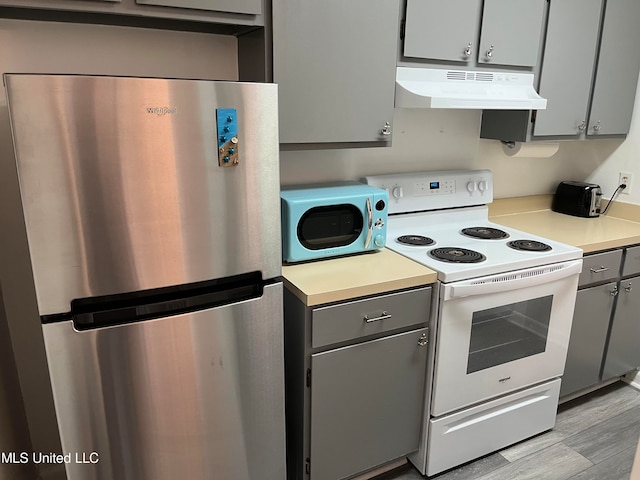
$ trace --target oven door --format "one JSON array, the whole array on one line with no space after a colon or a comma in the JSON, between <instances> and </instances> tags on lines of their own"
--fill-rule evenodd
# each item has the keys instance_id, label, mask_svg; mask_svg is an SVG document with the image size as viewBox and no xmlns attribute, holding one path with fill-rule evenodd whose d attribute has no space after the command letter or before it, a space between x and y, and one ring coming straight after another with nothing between
<instances>
[{"instance_id":1,"label":"oven door","mask_svg":"<svg viewBox=\"0 0 640 480\"><path fill-rule=\"evenodd\" d=\"M582 259L567 262L445 284L440 291L439 325L436 349L436 360L432 407L432 415L437 416L563 375L577 289L578 277L582 267Z\"/></svg>"}]
</instances>

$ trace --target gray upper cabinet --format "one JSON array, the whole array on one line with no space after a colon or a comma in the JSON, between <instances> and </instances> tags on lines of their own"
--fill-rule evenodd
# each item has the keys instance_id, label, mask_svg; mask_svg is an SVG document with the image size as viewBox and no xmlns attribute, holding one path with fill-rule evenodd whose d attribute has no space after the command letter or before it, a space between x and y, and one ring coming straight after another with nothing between
<instances>
[{"instance_id":1,"label":"gray upper cabinet","mask_svg":"<svg viewBox=\"0 0 640 480\"><path fill-rule=\"evenodd\" d=\"M482 0L407 0L404 46L404 55L408 57L472 64L477 52L479 22Z\"/></svg>"},{"instance_id":2,"label":"gray upper cabinet","mask_svg":"<svg viewBox=\"0 0 640 480\"><path fill-rule=\"evenodd\" d=\"M485 0L483 12L478 63L530 67L537 65L540 42L543 26L545 0Z\"/></svg>"},{"instance_id":3,"label":"gray upper cabinet","mask_svg":"<svg viewBox=\"0 0 640 480\"><path fill-rule=\"evenodd\" d=\"M262 13L262 0L136 0L136 3L140 4L162 6L193 9L208 11L213 11L230 12L248 14L258 14Z\"/></svg>"},{"instance_id":4,"label":"gray upper cabinet","mask_svg":"<svg viewBox=\"0 0 640 480\"><path fill-rule=\"evenodd\" d=\"M549 20L544 58L540 79L540 94L548 100L547 110L538 112L533 131L533 136L572 136L623 135L628 134L640 67L640 56L624 53L640 43L640 29L636 28L640 17L640 3L636 0L608 0L603 14L603 0L554 0L550 6ZM598 49L598 37L602 17L602 32Z\"/></svg>"},{"instance_id":5,"label":"gray upper cabinet","mask_svg":"<svg viewBox=\"0 0 640 480\"><path fill-rule=\"evenodd\" d=\"M546 109L533 113L526 111L515 112L499 111L484 112L480 137L509 141L547 140L551 137L563 139L581 139L608 136L620 137L628 134L640 70L640 55L633 53L640 42L640 29L636 28L640 20L640 2L636 0L550 0L547 27L539 79L539 94L548 100Z\"/></svg>"},{"instance_id":6,"label":"gray upper cabinet","mask_svg":"<svg viewBox=\"0 0 640 480\"><path fill-rule=\"evenodd\" d=\"M537 64L545 11L545 0L446 0L407 0L405 33L403 53L405 57L421 58L439 62L454 62L464 66L486 65L532 67Z\"/></svg>"},{"instance_id":7,"label":"gray upper cabinet","mask_svg":"<svg viewBox=\"0 0 640 480\"><path fill-rule=\"evenodd\" d=\"M593 98L587 132L587 136L592 136L612 134L616 135L628 133L630 125L640 66L640 57L635 50L640 43L640 29L638 25L640 18L640 2L636 0L608 0L604 19L598 64L593 91Z\"/></svg>"},{"instance_id":8,"label":"gray upper cabinet","mask_svg":"<svg viewBox=\"0 0 640 480\"><path fill-rule=\"evenodd\" d=\"M548 100L547 109L538 111L533 131L534 135L578 135L586 129L589 97L592 77L596 59L598 35L603 0L556 0L551 2L547 32L547 43L540 78L539 94Z\"/></svg>"},{"instance_id":9,"label":"gray upper cabinet","mask_svg":"<svg viewBox=\"0 0 640 480\"><path fill-rule=\"evenodd\" d=\"M42 19L37 13L48 9L51 20L70 20L66 14L73 12L96 15L90 22L131 25L138 21L144 26L154 26L154 20L162 28L166 28L166 20L172 20L224 25L222 32L226 33L243 32L247 27L264 26L263 0L82 0L0 0L0 7L19 7L25 9L21 15L28 18L31 11L34 19ZM244 28L228 29L228 25L237 25ZM176 27L180 27L176 21Z\"/></svg>"},{"instance_id":10,"label":"gray upper cabinet","mask_svg":"<svg viewBox=\"0 0 640 480\"><path fill-rule=\"evenodd\" d=\"M279 87L280 142L301 144L326 143L375 142L386 145L390 139L394 102L396 60L400 21L400 0L351 0L347 2L339 0L273 0L273 80Z\"/></svg>"}]
</instances>

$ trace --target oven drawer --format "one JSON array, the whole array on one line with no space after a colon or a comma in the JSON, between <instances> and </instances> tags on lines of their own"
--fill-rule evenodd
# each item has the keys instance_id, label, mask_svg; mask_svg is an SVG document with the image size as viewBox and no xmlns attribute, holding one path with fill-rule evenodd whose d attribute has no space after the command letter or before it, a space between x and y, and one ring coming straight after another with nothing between
<instances>
[{"instance_id":1,"label":"oven drawer","mask_svg":"<svg viewBox=\"0 0 640 480\"><path fill-rule=\"evenodd\" d=\"M622 255L622 250L617 250L586 256L583 259L583 268L579 278L579 287L593 283L607 281L616 278L619 272Z\"/></svg>"},{"instance_id":2,"label":"oven drawer","mask_svg":"<svg viewBox=\"0 0 640 480\"><path fill-rule=\"evenodd\" d=\"M313 309L311 317L312 347L314 348L354 339L419 324L425 324L429 318L431 299L431 286L418 289L378 296L371 298Z\"/></svg>"},{"instance_id":3,"label":"oven drawer","mask_svg":"<svg viewBox=\"0 0 640 480\"><path fill-rule=\"evenodd\" d=\"M446 416L430 420L430 428L428 444L427 475L430 476L500 449L516 442L550 429L554 426L559 396L560 379L552 381Z\"/></svg>"}]
</instances>

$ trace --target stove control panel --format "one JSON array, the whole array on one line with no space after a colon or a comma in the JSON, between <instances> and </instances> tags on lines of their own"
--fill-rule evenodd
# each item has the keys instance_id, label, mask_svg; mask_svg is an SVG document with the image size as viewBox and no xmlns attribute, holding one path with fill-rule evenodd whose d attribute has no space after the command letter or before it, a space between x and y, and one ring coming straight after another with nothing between
<instances>
[{"instance_id":1,"label":"stove control panel","mask_svg":"<svg viewBox=\"0 0 640 480\"><path fill-rule=\"evenodd\" d=\"M369 184L386 190L389 194L389 213L402 213L414 211L424 211L487 204L493 201L493 182L491 170L451 170L447 171L419 172L365 177L365 181Z\"/></svg>"}]
</instances>

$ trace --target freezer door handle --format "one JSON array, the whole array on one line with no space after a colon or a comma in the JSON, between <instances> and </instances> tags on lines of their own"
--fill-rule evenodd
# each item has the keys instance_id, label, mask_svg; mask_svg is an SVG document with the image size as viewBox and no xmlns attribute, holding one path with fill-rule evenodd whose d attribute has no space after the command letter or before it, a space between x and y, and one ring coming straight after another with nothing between
<instances>
[{"instance_id":1,"label":"freezer door handle","mask_svg":"<svg viewBox=\"0 0 640 480\"><path fill-rule=\"evenodd\" d=\"M264 286L259 271L253 273L193 284L102 297L74 300L71 304L71 317L77 331L122 324L186 313L228 304L262 296ZM63 319L51 319L43 318L43 323L52 323Z\"/></svg>"}]
</instances>

